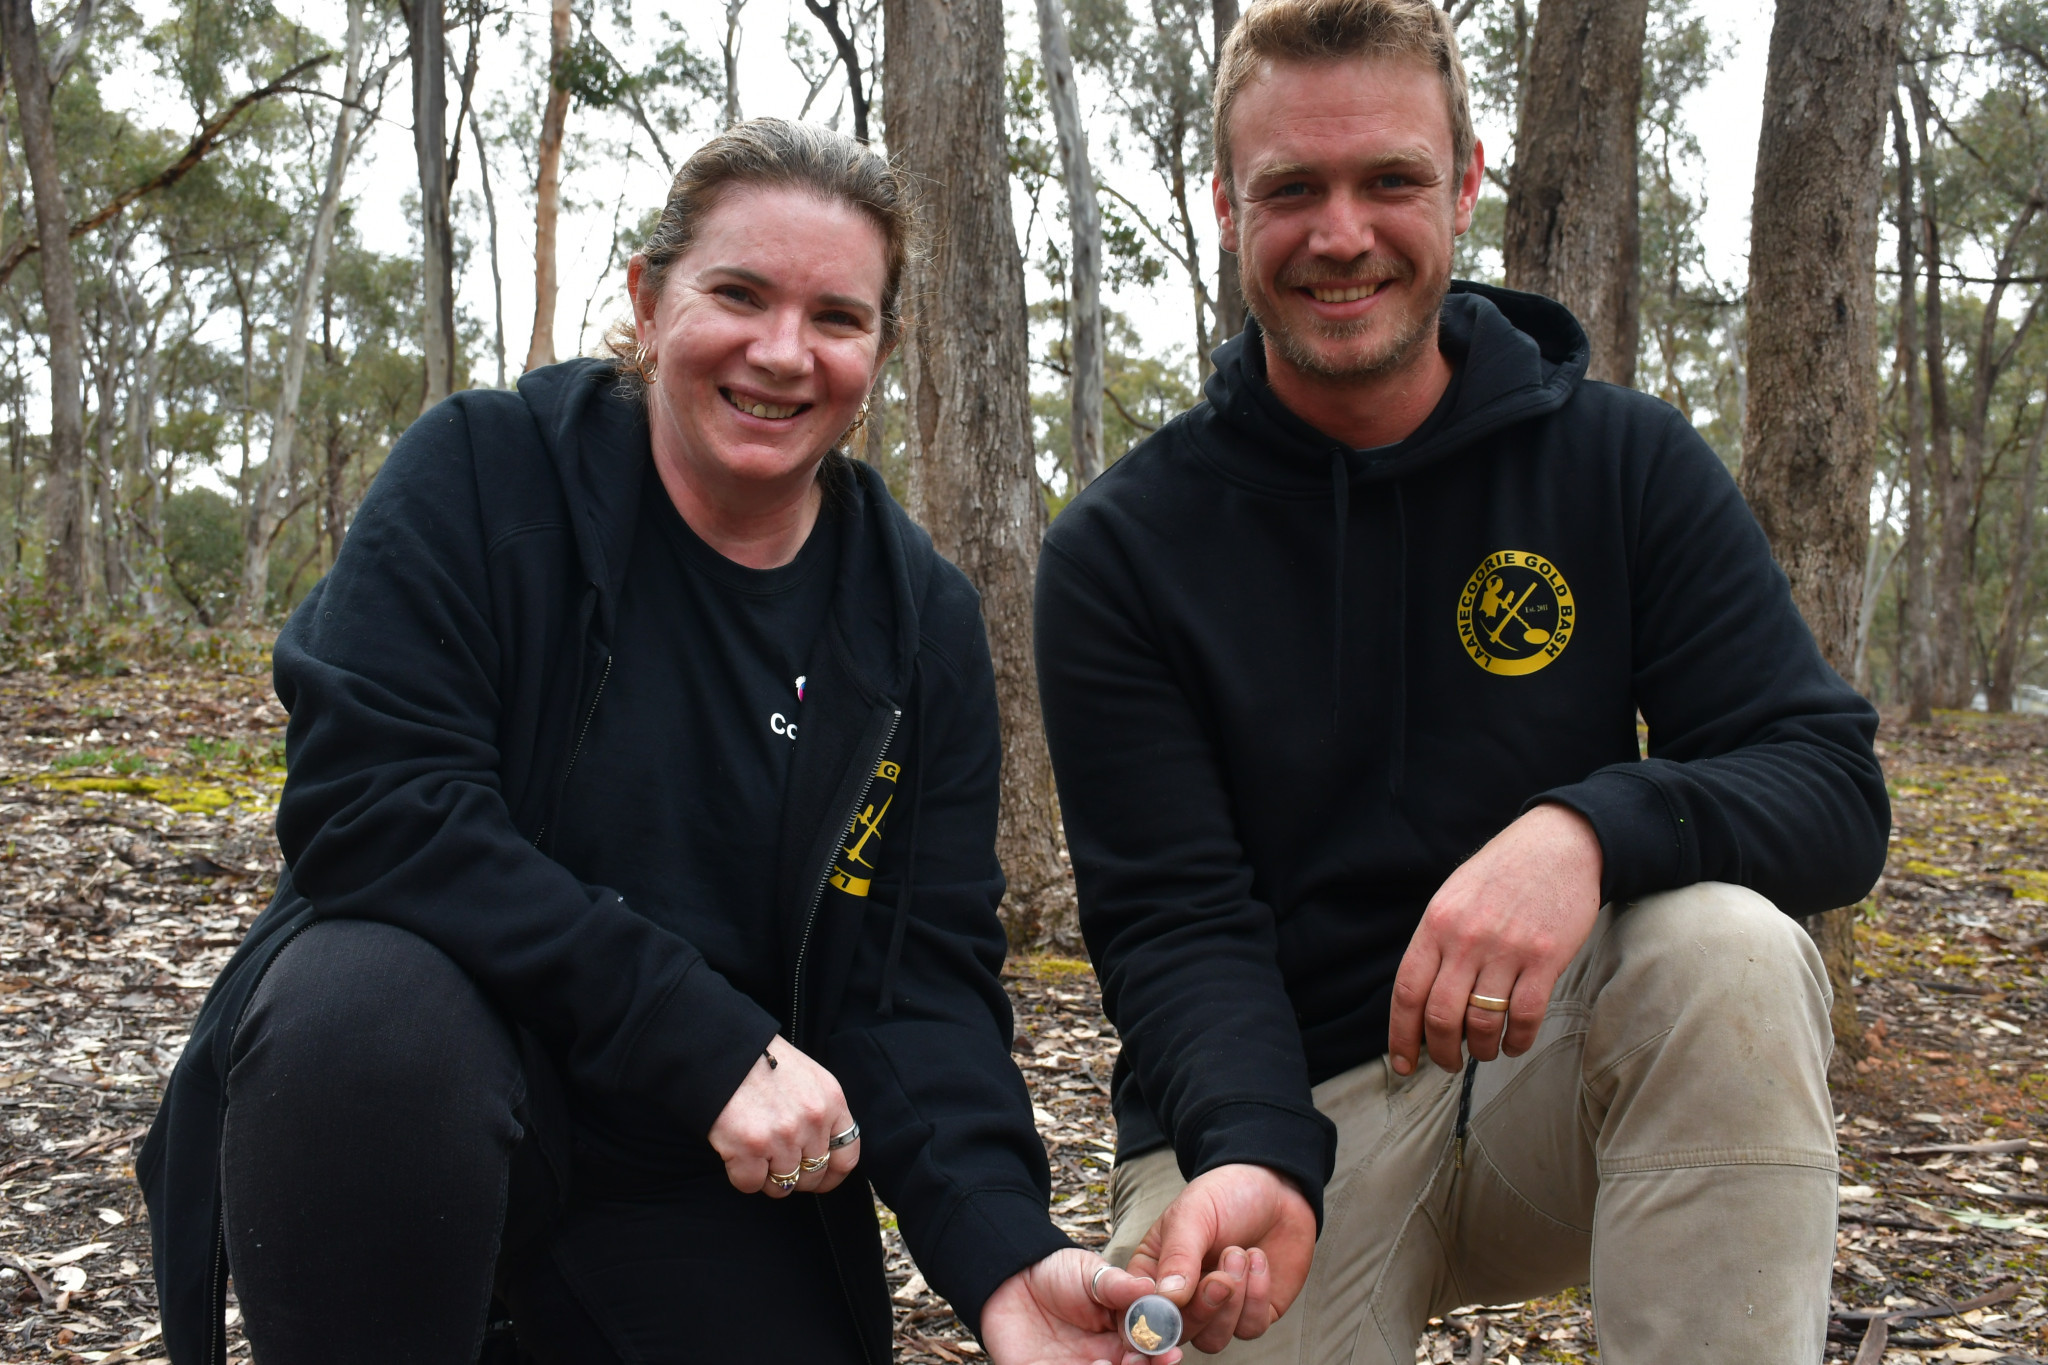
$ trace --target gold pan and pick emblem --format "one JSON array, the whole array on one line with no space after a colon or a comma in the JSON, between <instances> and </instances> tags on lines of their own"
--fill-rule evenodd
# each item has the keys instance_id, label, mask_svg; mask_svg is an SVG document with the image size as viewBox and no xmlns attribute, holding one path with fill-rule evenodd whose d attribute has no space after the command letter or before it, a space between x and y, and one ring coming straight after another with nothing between
<instances>
[{"instance_id":1,"label":"gold pan and pick emblem","mask_svg":"<svg viewBox=\"0 0 2048 1365\"><path fill-rule=\"evenodd\" d=\"M1561 654L1572 636L1578 603L1559 568L1544 556L1528 551L1502 550L1486 557L1463 586L1456 611L1459 638L1470 658L1489 672L1506 676L1521 676L1540 671Z\"/></svg>"}]
</instances>

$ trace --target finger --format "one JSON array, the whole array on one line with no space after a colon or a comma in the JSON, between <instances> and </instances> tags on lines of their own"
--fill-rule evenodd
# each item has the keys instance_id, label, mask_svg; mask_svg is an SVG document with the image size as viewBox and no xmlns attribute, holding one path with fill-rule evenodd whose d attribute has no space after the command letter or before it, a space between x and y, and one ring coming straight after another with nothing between
<instances>
[{"instance_id":1,"label":"finger","mask_svg":"<svg viewBox=\"0 0 2048 1365\"><path fill-rule=\"evenodd\" d=\"M784 1198L795 1191L783 1187L777 1177L794 1172L799 1176L800 1186L802 1152L792 1143L784 1140L776 1143L771 1149L768 1157L762 1192L775 1199Z\"/></svg>"},{"instance_id":2,"label":"finger","mask_svg":"<svg viewBox=\"0 0 2048 1365\"><path fill-rule=\"evenodd\" d=\"M1462 1068L1465 1025L1476 969L1447 959L1440 965L1424 1010L1424 1026L1429 1057L1442 1069L1455 1072Z\"/></svg>"},{"instance_id":3,"label":"finger","mask_svg":"<svg viewBox=\"0 0 2048 1365\"><path fill-rule=\"evenodd\" d=\"M1491 1010L1472 1002L1472 997L1481 995L1502 1000L1512 1000L1515 979L1498 966L1490 964L1478 976L1467 998L1464 1025L1466 1043L1473 1057L1481 1061L1492 1061L1499 1055L1502 1039L1507 1027L1507 1011Z\"/></svg>"},{"instance_id":4,"label":"finger","mask_svg":"<svg viewBox=\"0 0 2048 1365\"><path fill-rule=\"evenodd\" d=\"M1092 1280L1090 1298L1113 1312L1127 1308L1139 1298L1156 1291L1155 1283L1151 1278L1111 1267L1098 1272L1095 1266L1088 1266L1087 1273Z\"/></svg>"},{"instance_id":5,"label":"finger","mask_svg":"<svg viewBox=\"0 0 2048 1365\"><path fill-rule=\"evenodd\" d=\"M1522 1055L1533 1045L1544 1018L1556 979L1555 974L1541 974L1532 970L1525 970L1515 983L1502 1050L1506 1056L1515 1057Z\"/></svg>"},{"instance_id":6,"label":"finger","mask_svg":"<svg viewBox=\"0 0 2048 1365\"><path fill-rule=\"evenodd\" d=\"M1429 934L1426 922L1418 928L1405 953L1393 987L1389 1026L1389 1051L1395 1071L1404 1076L1414 1072L1422 1039L1423 1011L1442 958Z\"/></svg>"},{"instance_id":7,"label":"finger","mask_svg":"<svg viewBox=\"0 0 2048 1365\"><path fill-rule=\"evenodd\" d=\"M740 1193L751 1194L760 1192L766 1180L767 1164L757 1156L743 1155L727 1160L725 1164L729 1181Z\"/></svg>"},{"instance_id":8,"label":"finger","mask_svg":"<svg viewBox=\"0 0 2048 1365\"><path fill-rule=\"evenodd\" d=\"M1231 1247L1224 1251L1217 1269L1204 1277L1196 1298L1196 1315L1201 1321L1200 1329L1190 1334L1188 1339L1199 1349L1212 1354L1220 1352L1235 1334L1244 1299L1245 1282L1249 1266L1248 1256L1241 1248Z\"/></svg>"},{"instance_id":9,"label":"finger","mask_svg":"<svg viewBox=\"0 0 2048 1365\"><path fill-rule=\"evenodd\" d=\"M1158 1282L1158 1292L1185 1310L1192 1304L1196 1286L1217 1236L1214 1207L1209 1200L1184 1191L1163 1213L1154 1231L1159 1237L1160 1248L1155 1275Z\"/></svg>"},{"instance_id":10,"label":"finger","mask_svg":"<svg viewBox=\"0 0 2048 1365\"><path fill-rule=\"evenodd\" d=\"M1155 1224L1148 1232L1130 1258L1125 1268L1134 1275L1157 1279L1158 1265L1161 1248L1159 1224Z\"/></svg>"},{"instance_id":11,"label":"finger","mask_svg":"<svg viewBox=\"0 0 2048 1365\"><path fill-rule=\"evenodd\" d=\"M1250 1261L1245 1282L1244 1303L1239 1315L1236 1334L1240 1339L1252 1339L1262 1335L1271 1326L1275 1316L1271 1307L1271 1265L1262 1248L1253 1248L1250 1252Z\"/></svg>"}]
</instances>

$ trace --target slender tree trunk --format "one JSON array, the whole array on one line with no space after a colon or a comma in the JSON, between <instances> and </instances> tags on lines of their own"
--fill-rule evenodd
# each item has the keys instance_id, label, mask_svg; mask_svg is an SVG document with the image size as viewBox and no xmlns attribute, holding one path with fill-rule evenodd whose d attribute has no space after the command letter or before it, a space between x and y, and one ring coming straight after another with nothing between
<instances>
[{"instance_id":1,"label":"slender tree trunk","mask_svg":"<svg viewBox=\"0 0 2048 1365\"><path fill-rule=\"evenodd\" d=\"M1929 463L1924 430L1917 282L1919 267L1914 155L1905 116L1894 91L1890 104L1896 165L1899 298L1897 313L1897 359L1904 410L1905 483L1904 590L1901 607L1898 649L1910 723L1925 723L1931 720L1934 690L1933 657L1929 612L1927 508Z\"/></svg>"},{"instance_id":2,"label":"slender tree trunk","mask_svg":"<svg viewBox=\"0 0 2048 1365\"><path fill-rule=\"evenodd\" d=\"M2013 709L2018 659L2032 627L2034 593L2031 568L2037 513L2038 478L2044 446L2048 441L2048 409L2044 409L2027 452L2019 480L2007 580L1987 683L1987 709L1992 712L2009 712Z\"/></svg>"},{"instance_id":3,"label":"slender tree trunk","mask_svg":"<svg viewBox=\"0 0 2048 1365\"><path fill-rule=\"evenodd\" d=\"M1070 435L1074 466L1079 484L1085 486L1099 474L1103 465L1102 435L1104 371L1100 294L1102 251L1101 216L1075 83L1073 62L1060 0L1037 0L1041 53L1058 140L1072 234L1070 265Z\"/></svg>"},{"instance_id":4,"label":"slender tree trunk","mask_svg":"<svg viewBox=\"0 0 2048 1365\"><path fill-rule=\"evenodd\" d=\"M563 68L569 56L571 40L571 0L551 0L550 83L539 143L536 200L536 309L524 369L529 370L555 362L554 330L558 288L557 265L557 226L559 214L561 156L569 98Z\"/></svg>"},{"instance_id":5,"label":"slender tree trunk","mask_svg":"<svg viewBox=\"0 0 2048 1365\"><path fill-rule=\"evenodd\" d=\"M488 255L493 286L494 318L493 346L494 350L496 387L504 389L506 381L506 352L504 322L504 292L499 253L499 230L488 158L488 150L479 118L472 114L469 125L477 156L479 178L486 210L488 229Z\"/></svg>"},{"instance_id":6,"label":"slender tree trunk","mask_svg":"<svg viewBox=\"0 0 2048 1365\"><path fill-rule=\"evenodd\" d=\"M1880 152L1900 17L1898 0L1778 0L1767 62L1764 114L1753 192L1748 317L1749 400L1744 423L1741 485L1791 583L1793 596L1829 663L1846 674L1852 667L1869 528L1869 498L1878 418L1875 265L1882 180ZM1807 921L1835 987L1833 1026L1839 1053L1853 1061L1863 1046L1854 1004L1853 908L1826 912Z\"/></svg>"},{"instance_id":7,"label":"slender tree trunk","mask_svg":"<svg viewBox=\"0 0 2048 1365\"><path fill-rule=\"evenodd\" d=\"M1934 704L1943 708L1968 705L1965 585L1970 501L1954 452L1954 425L1949 394L1942 276L1943 260L1930 141L1933 113L1925 85L1915 74L1909 83L1920 152L1919 172L1921 247L1925 274L1923 310L1928 412L1928 460L1938 531L1932 598Z\"/></svg>"},{"instance_id":8,"label":"slender tree trunk","mask_svg":"<svg viewBox=\"0 0 2048 1365\"><path fill-rule=\"evenodd\" d=\"M262 618L268 592L270 553L281 519L279 501L289 496L294 480L294 453L313 310L321 295L347 168L355 144L354 135L363 83L364 14L361 0L349 0L344 83L322 189L306 255L296 289L268 455L252 497L244 523L245 536L241 592L235 607L235 620L246 623Z\"/></svg>"},{"instance_id":9,"label":"slender tree trunk","mask_svg":"<svg viewBox=\"0 0 2048 1365\"><path fill-rule=\"evenodd\" d=\"M413 92L413 129L421 202L422 260L422 346L425 370L422 412L453 392L455 361L453 246L446 127L446 63L445 0L405 0L404 9L409 31Z\"/></svg>"},{"instance_id":10,"label":"slender tree trunk","mask_svg":"<svg viewBox=\"0 0 2048 1365\"><path fill-rule=\"evenodd\" d=\"M1004 750L998 852L1009 881L1008 927L1013 944L1071 936L1072 904L1058 852L1057 813L1049 758L1037 703L1031 632L1032 585L1045 517L1035 467L1029 414L1026 309L1022 267L1010 212L1003 10L1000 0L884 0L888 143L907 171L923 185L932 251L917 265L909 292L924 305L905 352L911 509L945 555L960 566L980 592L994 664Z\"/></svg>"},{"instance_id":11,"label":"slender tree trunk","mask_svg":"<svg viewBox=\"0 0 2048 1365\"><path fill-rule=\"evenodd\" d=\"M1234 337L1243 330L1247 316L1236 255L1218 246L1218 278L1215 308L1218 335L1224 340ZM1215 49L1212 62L1212 73L1220 73L1224 46L1239 17L1238 0L1212 0L1212 18Z\"/></svg>"},{"instance_id":12,"label":"slender tree trunk","mask_svg":"<svg viewBox=\"0 0 2048 1365\"><path fill-rule=\"evenodd\" d=\"M69 232L71 219L60 168L52 105L53 83L45 64L31 0L0 0L0 31L15 86L24 156L28 166L40 252L39 272L50 359L51 432L45 498L46 577L62 602L76 611L86 606L87 513L84 482L83 335Z\"/></svg>"},{"instance_id":13,"label":"slender tree trunk","mask_svg":"<svg viewBox=\"0 0 2048 1365\"><path fill-rule=\"evenodd\" d=\"M1639 333L1640 235L1637 200L1637 127L1648 0L1545 0L1538 11L1516 141L1516 159L1505 211L1504 272L1508 286L1549 295L1571 308L1591 340L1590 377L1629 386L1634 378Z\"/></svg>"},{"instance_id":14,"label":"slender tree trunk","mask_svg":"<svg viewBox=\"0 0 2048 1365\"><path fill-rule=\"evenodd\" d=\"M743 120L740 98L738 64L742 39L740 17L748 0L726 0L725 7L726 28L721 48L724 81L721 117L721 127L730 127Z\"/></svg>"}]
</instances>

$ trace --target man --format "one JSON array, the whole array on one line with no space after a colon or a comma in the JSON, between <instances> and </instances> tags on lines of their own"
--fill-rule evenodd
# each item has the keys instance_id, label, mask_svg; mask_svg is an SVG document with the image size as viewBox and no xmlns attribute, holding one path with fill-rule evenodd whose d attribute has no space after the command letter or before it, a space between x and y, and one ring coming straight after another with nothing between
<instances>
[{"instance_id":1,"label":"man","mask_svg":"<svg viewBox=\"0 0 2048 1365\"><path fill-rule=\"evenodd\" d=\"M1423 0L1267 0L1247 11L1218 65L1214 202L1255 322L1218 352L1206 399L1125 457L1061 515L1041 558L1037 646L1043 699L1088 940L1123 1047L1114 1088L1119 1131L1111 1253L1185 1305L1192 1344L1233 1361L1407 1362L1430 1314L1592 1282L1604 1361L1814 1362L1822 1354L1837 1184L1826 975L1794 916L1857 901L1882 868L1889 819L1870 708L1823 663L1732 480L1683 418L1656 400L1584 379L1586 338L1564 308L1534 296L1449 282L1454 237L1468 229L1483 170L1448 18Z\"/></svg>"}]
</instances>

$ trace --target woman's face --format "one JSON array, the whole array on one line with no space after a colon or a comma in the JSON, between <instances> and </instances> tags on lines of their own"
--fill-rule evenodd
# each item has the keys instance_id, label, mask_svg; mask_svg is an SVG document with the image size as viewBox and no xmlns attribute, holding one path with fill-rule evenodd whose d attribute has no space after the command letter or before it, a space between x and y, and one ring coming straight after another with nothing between
<instances>
[{"instance_id":1,"label":"woman's face","mask_svg":"<svg viewBox=\"0 0 2048 1365\"><path fill-rule=\"evenodd\" d=\"M648 395L654 455L703 497L737 506L807 486L817 464L852 423L885 358L881 337L881 307L887 276L887 247L881 230L853 207L792 188L742 188L731 191L703 218L691 247L673 261L661 291L642 287L644 261L637 256L628 270L638 337L656 377Z\"/></svg>"}]
</instances>

